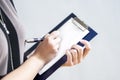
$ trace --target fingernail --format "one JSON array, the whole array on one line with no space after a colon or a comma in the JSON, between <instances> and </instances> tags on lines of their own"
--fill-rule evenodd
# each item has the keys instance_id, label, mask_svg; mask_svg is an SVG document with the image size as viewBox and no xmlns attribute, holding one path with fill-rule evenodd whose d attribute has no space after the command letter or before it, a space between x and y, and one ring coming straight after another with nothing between
<instances>
[{"instance_id":1,"label":"fingernail","mask_svg":"<svg viewBox=\"0 0 120 80\"><path fill-rule=\"evenodd\" d=\"M58 31L54 31L58 34L60 34L60 31L56 30Z\"/></svg>"},{"instance_id":2,"label":"fingernail","mask_svg":"<svg viewBox=\"0 0 120 80\"><path fill-rule=\"evenodd\" d=\"M80 42L84 42L86 40L81 39Z\"/></svg>"}]
</instances>

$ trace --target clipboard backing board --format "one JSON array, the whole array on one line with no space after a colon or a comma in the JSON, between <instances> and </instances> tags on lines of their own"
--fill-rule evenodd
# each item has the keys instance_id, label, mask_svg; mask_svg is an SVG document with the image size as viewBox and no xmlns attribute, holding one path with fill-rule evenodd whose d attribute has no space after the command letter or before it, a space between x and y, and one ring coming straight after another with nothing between
<instances>
[{"instance_id":1,"label":"clipboard backing board","mask_svg":"<svg viewBox=\"0 0 120 80\"><path fill-rule=\"evenodd\" d=\"M39 72L35 78L35 80L44 80L46 79L53 73L62 65L66 62L67 58L67 56L65 54L66 49L69 49L73 44L77 44L83 46L84 46L83 44L79 42L82 39L84 39L88 41L92 40L97 34L97 32L83 22L73 13L72 13L67 17L60 23L49 32L50 33L56 30L59 30L60 32L60 36L62 40L61 41L59 50L56 57L43 67L43 69ZM36 48L39 43L40 42L38 42L25 52L25 56L32 52Z\"/></svg>"}]
</instances>

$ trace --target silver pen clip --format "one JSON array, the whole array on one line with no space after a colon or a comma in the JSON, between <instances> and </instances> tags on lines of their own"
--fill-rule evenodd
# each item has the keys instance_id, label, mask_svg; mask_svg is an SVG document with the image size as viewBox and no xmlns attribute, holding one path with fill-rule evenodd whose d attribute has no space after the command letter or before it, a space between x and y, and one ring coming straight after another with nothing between
<instances>
[{"instance_id":1,"label":"silver pen clip","mask_svg":"<svg viewBox=\"0 0 120 80\"><path fill-rule=\"evenodd\" d=\"M25 40L26 43L33 43L43 41L43 38L33 38Z\"/></svg>"}]
</instances>

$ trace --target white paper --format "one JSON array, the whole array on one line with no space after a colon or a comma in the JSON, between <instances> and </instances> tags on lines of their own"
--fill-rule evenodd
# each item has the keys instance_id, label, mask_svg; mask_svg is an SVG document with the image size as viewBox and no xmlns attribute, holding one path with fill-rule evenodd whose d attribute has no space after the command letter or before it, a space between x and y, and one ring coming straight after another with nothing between
<instances>
[{"instance_id":1,"label":"white paper","mask_svg":"<svg viewBox=\"0 0 120 80\"><path fill-rule=\"evenodd\" d=\"M70 19L62 26L58 29L60 32L60 36L62 40L60 46L59 50L56 57L47 64L44 66L44 68L38 73L41 74L43 73L48 69L55 63L63 56L64 56L66 49L70 49L73 44L77 44L83 37L89 33L89 30L88 30L81 25L77 26L71 21L75 20L72 18ZM84 28L84 32L83 30ZM81 28L83 29L80 29Z\"/></svg>"}]
</instances>

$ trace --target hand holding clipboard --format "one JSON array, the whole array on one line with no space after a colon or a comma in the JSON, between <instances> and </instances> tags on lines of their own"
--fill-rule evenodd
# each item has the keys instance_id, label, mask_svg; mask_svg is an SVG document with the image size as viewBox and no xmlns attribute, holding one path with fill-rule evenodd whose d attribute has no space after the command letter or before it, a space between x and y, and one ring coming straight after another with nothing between
<instances>
[{"instance_id":1,"label":"hand holding clipboard","mask_svg":"<svg viewBox=\"0 0 120 80\"><path fill-rule=\"evenodd\" d=\"M62 22L52 29L49 33L54 32L52 31L59 30L60 32L60 36L62 39L62 40L58 54L54 59L44 66L44 67L39 73L36 77L37 80L44 80L46 79L55 71L62 65L66 62L67 58L65 54L65 50L70 48L73 44L78 44L82 46L84 46L83 44L79 42L79 40L84 39L88 41L89 41L94 38L97 34L96 31L95 31L90 27L80 20L75 14L71 13L68 17L65 18ZM25 54L26 55L30 53L35 49L38 44L37 42L36 44L31 47Z\"/></svg>"}]
</instances>

